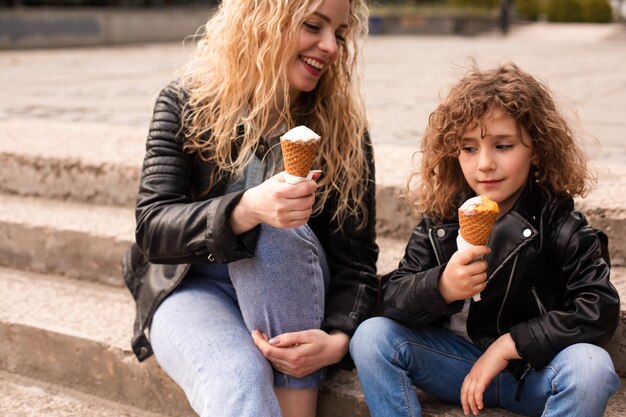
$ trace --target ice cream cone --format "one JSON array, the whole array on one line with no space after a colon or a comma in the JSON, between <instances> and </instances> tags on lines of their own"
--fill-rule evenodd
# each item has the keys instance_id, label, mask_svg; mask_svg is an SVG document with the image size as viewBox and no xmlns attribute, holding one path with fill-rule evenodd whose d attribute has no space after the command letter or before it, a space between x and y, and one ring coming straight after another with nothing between
<instances>
[{"instance_id":1,"label":"ice cream cone","mask_svg":"<svg viewBox=\"0 0 626 417\"><path fill-rule=\"evenodd\" d=\"M499 208L497 203L484 196L477 196L465 202L459 209L459 216L460 234L465 241L473 245L485 245L487 242L499 213Z\"/></svg>"},{"instance_id":2,"label":"ice cream cone","mask_svg":"<svg viewBox=\"0 0 626 417\"><path fill-rule=\"evenodd\" d=\"M306 178L310 171L314 160L316 156L320 141L320 136L304 126L298 126L284 134L280 139L283 157L283 161L286 173L295 178Z\"/></svg>"}]
</instances>

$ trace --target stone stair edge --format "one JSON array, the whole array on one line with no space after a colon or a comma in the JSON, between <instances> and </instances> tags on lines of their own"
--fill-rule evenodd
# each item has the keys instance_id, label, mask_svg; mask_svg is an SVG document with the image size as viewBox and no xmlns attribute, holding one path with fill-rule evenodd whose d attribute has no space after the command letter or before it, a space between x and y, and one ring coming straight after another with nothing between
<instances>
[{"instance_id":1,"label":"stone stair edge","mask_svg":"<svg viewBox=\"0 0 626 417\"><path fill-rule=\"evenodd\" d=\"M165 417L164 415L147 411L92 395L55 384L33 379L17 374L0 371L0 413L6 417L31 416L62 417L70 417L79 415L94 417Z\"/></svg>"},{"instance_id":2,"label":"stone stair edge","mask_svg":"<svg viewBox=\"0 0 626 417\"><path fill-rule=\"evenodd\" d=\"M5 147L0 140L0 192L11 194L19 194L84 201L110 205L129 206L134 205L141 169L140 153L136 150L129 152L130 156L106 155L115 153L111 146L104 146L99 153L90 148L86 156L82 155L86 150L64 153L56 152L39 154L25 148ZM397 206L406 206L405 211L410 212L405 198L406 182L412 164L411 157L399 158L396 153L406 154L406 147L375 143L374 147L381 155L377 155L377 192L385 197L392 197ZM621 179L626 172L622 166L613 164L609 167L603 166L603 173L599 177L599 187L588 196L577 201L585 210L605 212L626 217L626 195L619 195L618 191L626 188ZM85 147L84 143L74 144L64 144L70 148ZM77 189L77 185L94 188L91 192ZM98 144L95 149L103 146Z\"/></svg>"}]
</instances>

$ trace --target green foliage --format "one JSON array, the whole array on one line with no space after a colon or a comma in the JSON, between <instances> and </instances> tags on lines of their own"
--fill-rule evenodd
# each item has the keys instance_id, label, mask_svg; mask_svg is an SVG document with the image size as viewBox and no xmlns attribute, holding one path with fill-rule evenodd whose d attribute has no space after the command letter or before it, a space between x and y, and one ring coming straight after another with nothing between
<instances>
[{"instance_id":1,"label":"green foliage","mask_svg":"<svg viewBox=\"0 0 626 417\"><path fill-rule=\"evenodd\" d=\"M532 20L537 20L542 12L542 2L539 0L516 0L514 4L516 9L520 16L527 19Z\"/></svg>"},{"instance_id":2,"label":"green foliage","mask_svg":"<svg viewBox=\"0 0 626 417\"><path fill-rule=\"evenodd\" d=\"M545 11L549 21L556 22L591 22L604 23L612 21L612 11L609 0L546 0Z\"/></svg>"},{"instance_id":3,"label":"green foliage","mask_svg":"<svg viewBox=\"0 0 626 417\"><path fill-rule=\"evenodd\" d=\"M609 0L582 0L582 6L583 18L585 22L607 23L613 21L612 10Z\"/></svg>"},{"instance_id":4,"label":"green foliage","mask_svg":"<svg viewBox=\"0 0 626 417\"><path fill-rule=\"evenodd\" d=\"M472 8L493 9L500 5L500 0L448 0L448 4L453 7L466 8Z\"/></svg>"},{"instance_id":5,"label":"green foliage","mask_svg":"<svg viewBox=\"0 0 626 417\"><path fill-rule=\"evenodd\" d=\"M547 0L546 13L549 21L554 22L579 22L583 21L583 13L582 0Z\"/></svg>"}]
</instances>

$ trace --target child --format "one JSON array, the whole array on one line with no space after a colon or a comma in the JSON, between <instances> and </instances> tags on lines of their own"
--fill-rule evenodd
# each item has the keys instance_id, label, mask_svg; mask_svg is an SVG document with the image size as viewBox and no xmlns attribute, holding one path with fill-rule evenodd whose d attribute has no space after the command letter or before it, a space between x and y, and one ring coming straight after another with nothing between
<instances>
[{"instance_id":1,"label":"child","mask_svg":"<svg viewBox=\"0 0 626 417\"><path fill-rule=\"evenodd\" d=\"M610 339L617 325L620 298L609 280L609 266L603 257L600 236L574 208L573 197L586 194L594 180L586 169L585 156L576 144L571 129L556 108L547 88L512 63L490 70L472 69L453 89L431 115L422 143L421 184L413 196L421 220L413 233L398 268L385 277L382 316L366 320L355 332L350 348L372 416L421 416L421 407L413 385L449 403L461 404L464 413L477 415L485 406L497 406L528 416L601 417L610 397L620 385L608 353L600 347ZM499 204L500 212L488 245L457 251L458 207L473 195L485 195ZM480 302L471 298L480 292Z\"/></svg>"},{"instance_id":2,"label":"child","mask_svg":"<svg viewBox=\"0 0 626 417\"><path fill-rule=\"evenodd\" d=\"M356 81L360 41L367 32L367 8L364 0L223 0L206 25L206 31L179 80L167 86L157 100L148 138L136 209L136 242L124 258L124 279L138 303L132 348L140 361L153 354L161 367L185 392L193 409L201 416L266 417L315 417L318 390L327 366L341 361L347 355L349 338L359 323L372 315L377 300L374 167L366 114ZM322 137L314 166L324 173L293 185L285 182L279 136L297 125L305 125Z\"/></svg>"}]
</instances>

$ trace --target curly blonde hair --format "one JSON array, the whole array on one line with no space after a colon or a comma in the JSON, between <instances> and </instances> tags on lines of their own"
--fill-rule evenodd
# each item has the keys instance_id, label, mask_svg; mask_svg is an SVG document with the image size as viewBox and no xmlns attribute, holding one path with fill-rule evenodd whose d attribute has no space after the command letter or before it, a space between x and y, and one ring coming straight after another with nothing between
<instances>
[{"instance_id":1,"label":"curly blonde hair","mask_svg":"<svg viewBox=\"0 0 626 417\"><path fill-rule=\"evenodd\" d=\"M535 157L531 171L537 181L537 185L548 198L570 196L584 196L595 186L596 178L587 168L587 157L578 144L578 138L556 106L554 98L547 87L513 63L504 63L494 69L482 70L474 62L467 74L451 88L447 96L430 115L427 127L421 143L422 158L420 167L411 174L407 185L412 206L418 215L427 215L434 219L441 221L454 218L460 203L473 194L463 175L458 159L460 146L459 141L467 129L476 124L494 107L499 107L515 119L518 129L524 128L528 132Z\"/></svg>"},{"instance_id":2,"label":"curly blonde hair","mask_svg":"<svg viewBox=\"0 0 626 417\"><path fill-rule=\"evenodd\" d=\"M303 24L321 4L323 0L296 1L278 0L224 0L205 26L204 31L191 59L183 69L181 80L181 88L189 98L183 114L186 138L184 145L186 152L197 152L203 159L216 164L216 175L241 175L253 154L265 128L279 126L268 126L273 108L283 109L280 117L290 128L303 123L323 137L315 166L322 167L325 174L319 183L314 212L318 214L332 193L338 193L337 208L333 219L341 226L349 216L357 216L364 221L367 217L367 209L364 202L365 186L364 178L369 178L364 142L367 129L367 119L364 103L359 91L360 78L357 69L359 54L359 42L367 33L368 8L364 0L350 0L348 27L344 42L338 42L338 58L324 73L313 91L301 93L296 102L290 102L288 81L286 75L287 62L295 55L300 30ZM232 152L235 145L239 152Z\"/></svg>"}]
</instances>

